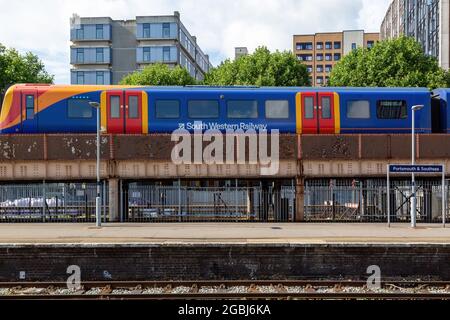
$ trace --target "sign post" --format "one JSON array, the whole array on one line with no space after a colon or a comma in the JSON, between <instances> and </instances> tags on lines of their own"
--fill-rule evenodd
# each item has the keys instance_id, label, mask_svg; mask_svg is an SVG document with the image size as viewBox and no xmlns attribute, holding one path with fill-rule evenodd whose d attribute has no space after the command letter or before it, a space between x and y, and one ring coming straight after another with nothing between
<instances>
[{"instance_id":1,"label":"sign post","mask_svg":"<svg viewBox=\"0 0 450 320\"><path fill-rule=\"evenodd\" d=\"M388 228L391 224L391 215L390 192L390 175L393 174L442 174L442 224L445 229L446 225L446 202L447 204L445 185L445 174L446 170L444 165L396 165L387 165L387 202ZM416 215L416 212L411 212L412 217ZM411 197L415 197L414 193Z\"/></svg>"}]
</instances>

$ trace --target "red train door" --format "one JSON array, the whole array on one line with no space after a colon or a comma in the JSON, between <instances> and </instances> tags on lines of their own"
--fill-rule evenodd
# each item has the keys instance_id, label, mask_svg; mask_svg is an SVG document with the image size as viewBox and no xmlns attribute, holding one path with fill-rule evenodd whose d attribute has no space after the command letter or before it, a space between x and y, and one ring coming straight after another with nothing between
<instances>
[{"instance_id":1,"label":"red train door","mask_svg":"<svg viewBox=\"0 0 450 320\"><path fill-rule=\"evenodd\" d=\"M318 93L318 107L319 129L319 133L324 134L335 134L335 123L334 100L334 93L324 93L320 92L322 93Z\"/></svg>"},{"instance_id":2,"label":"red train door","mask_svg":"<svg viewBox=\"0 0 450 320\"><path fill-rule=\"evenodd\" d=\"M315 134L319 133L317 107L317 93L302 93L302 133L307 134Z\"/></svg>"},{"instance_id":3,"label":"red train door","mask_svg":"<svg viewBox=\"0 0 450 320\"><path fill-rule=\"evenodd\" d=\"M142 93L135 91L125 92L125 132L128 134L138 134L142 133Z\"/></svg>"},{"instance_id":4,"label":"red train door","mask_svg":"<svg viewBox=\"0 0 450 320\"><path fill-rule=\"evenodd\" d=\"M135 91L109 91L107 94L107 133L128 134L137 134L142 133L142 93Z\"/></svg>"},{"instance_id":5,"label":"red train door","mask_svg":"<svg viewBox=\"0 0 450 320\"><path fill-rule=\"evenodd\" d=\"M125 133L124 100L124 91L108 91L107 94L107 133Z\"/></svg>"}]
</instances>

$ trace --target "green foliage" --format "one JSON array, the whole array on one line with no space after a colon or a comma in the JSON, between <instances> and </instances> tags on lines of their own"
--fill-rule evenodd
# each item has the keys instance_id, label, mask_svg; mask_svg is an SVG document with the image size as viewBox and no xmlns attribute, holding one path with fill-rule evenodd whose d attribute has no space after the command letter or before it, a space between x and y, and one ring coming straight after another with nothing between
<instances>
[{"instance_id":1,"label":"green foliage","mask_svg":"<svg viewBox=\"0 0 450 320\"><path fill-rule=\"evenodd\" d=\"M360 48L354 50L343 58L333 69L330 76L329 86L375 87L427 87L431 89L439 87L445 87L449 79L449 74L439 67L435 58L425 55L419 43L412 38L405 37L401 37L396 39L382 41L376 44L372 49Z\"/></svg>"},{"instance_id":2,"label":"green foliage","mask_svg":"<svg viewBox=\"0 0 450 320\"><path fill-rule=\"evenodd\" d=\"M186 69L178 66L171 68L164 64L154 64L146 67L141 71L137 71L126 76L120 83L123 85L139 85L162 86L177 86L192 85L196 84L196 80L192 77Z\"/></svg>"},{"instance_id":3,"label":"green foliage","mask_svg":"<svg viewBox=\"0 0 450 320\"><path fill-rule=\"evenodd\" d=\"M277 51L272 53L265 47L259 47L253 54L241 57L236 60L232 61L228 59L219 66L211 70L205 77L204 84L209 85L221 85L225 86L234 85L277 86L305 86L310 85L309 80L309 75L306 66L297 60L295 56L289 51L281 52Z\"/></svg>"},{"instance_id":4,"label":"green foliage","mask_svg":"<svg viewBox=\"0 0 450 320\"><path fill-rule=\"evenodd\" d=\"M54 79L54 75L49 75L45 69L44 65L38 57L30 52L22 55L15 49L9 49L0 44L0 94L4 93L9 86L16 83L52 83Z\"/></svg>"}]
</instances>

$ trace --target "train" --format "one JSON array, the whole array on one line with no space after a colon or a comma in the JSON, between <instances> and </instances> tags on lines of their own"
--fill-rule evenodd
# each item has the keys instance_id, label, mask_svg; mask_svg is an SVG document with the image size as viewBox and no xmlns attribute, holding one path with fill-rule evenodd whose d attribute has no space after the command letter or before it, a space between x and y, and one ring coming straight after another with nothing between
<instances>
[{"instance_id":1,"label":"train","mask_svg":"<svg viewBox=\"0 0 450 320\"><path fill-rule=\"evenodd\" d=\"M62 133L85 134L97 132L97 111L99 115L102 133L112 134L148 134L171 133L180 128L192 132L196 130L218 130L222 132L256 130L278 131L284 134L382 134L409 133L412 125L412 117L415 113L415 129L418 134L450 134L450 112L448 108L450 89L446 88L431 91L426 88L338 88L324 87L320 88L302 87L226 87L192 86L179 87L67 85L19 84L10 87L5 94L0 114L0 134L45 134ZM411 112L414 105L423 105L421 111Z\"/></svg>"}]
</instances>

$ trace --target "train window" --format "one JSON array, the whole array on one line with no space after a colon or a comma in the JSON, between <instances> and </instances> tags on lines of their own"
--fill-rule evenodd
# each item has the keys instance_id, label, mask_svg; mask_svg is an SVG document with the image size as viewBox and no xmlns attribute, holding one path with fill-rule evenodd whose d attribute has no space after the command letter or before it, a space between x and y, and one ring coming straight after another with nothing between
<instances>
[{"instance_id":1,"label":"train window","mask_svg":"<svg viewBox=\"0 0 450 320\"><path fill-rule=\"evenodd\" d=\"M156 118L161 119L175 119L180 117L180 105L179 101L175 100L157 100L155 106L156 114Z\"/></svg>"},{"instance_id":2,"label":"train window","mask_svg":"<svg viewBox=\"0 0 450 320\"><path fill-rule=\"evenodd\" d=\"M265 103L265 108L266 118L269 119L288 119L289 117L289 102L286 100L267 100Z\"/></svg>"},{"instance_id":3,"label":"train window","mask_svg":"<svg viewBox=\"0 0 450 320\"><path fill-rule=\"evenodd\" d=\"M139 118L138 103L138 97L136 96L129 96L128 99L128 118L131 119L137 119Z\"/></svg>"},{"instance_id":4,"label":"train window","mask_svg":"<svg viewBox=\"0 0 450 320\"><path fill-rule=\"evenodd\" d=\"M331 98L329 97L322 97L322 119L330 119L332 118L331 111Z\"/></svg>"},{"instance_id":5,"label":"train window","mask_svg":"<svg viewBox=\"0 0 450 320\"><path fill-rule=\"evenodd\" d=\"M370 102L367 100L356 100L354 101L348 101L347 104L347 118L354 119L369 119L370 117Z\"/></svg>"},{"instance_id":6,"label":"train window","mask_svg":"<svg viewBox=\"0 0 450 320\"><path fill-rule=\"evenodd\" d=\"M258 105L256 100L231 100L227 102L227 112L228 118L233 119L251 119L258 118Z\"/></svg>"},{"instance_id":7,"label":"train window","mask_svg":"<svg viewBox=\"0 0 450 320\"><path fill-rule=\"evenodd\" d=\"M26 98L26 119L29 120L34 119L34 98L35 100L34 95L27 95Z\"/></svg>"},{"instance_id":8,"label":"train window","mask_svg":"<svg viewBox=\"0 0 450 320\"><path fill-rule=\"evenodd\" d=\"M192 100L188 102L188 114L190 118L199 118L210 119L219 117L219 102L215 100Z\"/></svg>"},{"instance_id":9,"label":"train window","mask_svg":"<svg viewBox=\"0 0 450 320\"><path fill-rule=\"evenodd\" d=\"M312 97L306 97L304 98L305 110L305 119L314 119L314 98Z\"/></svg>"},{"instance_id":10,"label":"train window","mask_svg":"<svg viewBox=\"0 0 450 320\"><path fill-rule=\"evenodd\" d=\"M377 100L377 119L407 119L408 116L407 111L407 106L406 101L402 100Z\"/></svg>"},{"instance_id":11,"label":"train window","mask_svg":"<svg viewBox=\"0 0 450 320\"><path fill-rule=\"evenodd\" d=\"M69 99L68 102L68 117L71 118L92 118L93 114L93 107L89 105L89 100L73 99Z\"/></svg>"},{"instance_id":12,"label":"train window","mask_svg":"<svg viewBox=\"0 0 450 320\"><path fill-rule=\"evenodd\" d=\"M120 119L120 96L110 96L110 118L113 119Z\"/></svg>"}]
</instances>

